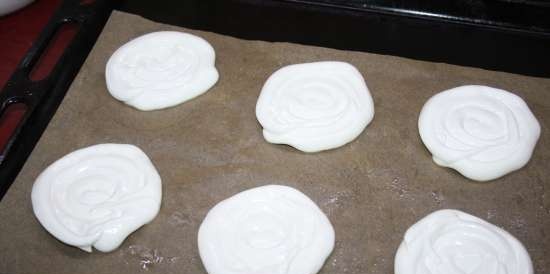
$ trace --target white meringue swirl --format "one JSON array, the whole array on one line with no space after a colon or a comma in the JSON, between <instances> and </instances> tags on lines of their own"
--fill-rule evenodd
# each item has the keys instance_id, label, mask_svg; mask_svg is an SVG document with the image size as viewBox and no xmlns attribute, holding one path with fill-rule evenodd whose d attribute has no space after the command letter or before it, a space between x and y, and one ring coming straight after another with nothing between
<instances>
[{"instance_id":1,"label":"white meringue swirl","mask_svg":"<svg viewBox=\"0 0 550 274\"><path fill-rule=\"evenodd\" d=\"M108 252L117 248L128 235L153 219L159 211L161 202L161 178L147 156L138 148L132 145L114 144L101 144L77 150L59 159L42 172L33 185L32 194L32 203L34 212L38 220L51 234L64 243L78 247L88 252L92 252L92 246L101 251Z\"/></svg>"},{"instance_id":2,"label":"white meringue swirl","mask_svg":"<svg viewBox=\"0 0 550 274\"><path fill-rule=\"evenodd\" d=\"M459 87L442 92L429 99L424 106L419 117L419 130L422 140L433 156L434 161L439 165L453 168L472 180L485 181L495 179L524 166L529 160L540 134L540 125L524 101L519 97L507 91L488 87L471 85Z\"/></svg>"},{"instance_id":3,"label":"white meringue swirl","mask_svg":"<svg viewBox=\"0 0 550 274\"><path fill-rule=\"evenodd\" d=\"M363 78L357 69L348 63L340 62L318 62L285 66L271 75L263 87L257 103L256 110L257 119L263 127L263 135L268 142L279 144L287 144L305 152L315 152L339 147L355 139L371 121L374 115L374 107L372 98Z\"/></svg>"},{"instance_id":4,"label":"white meringue swirl","mask_svg":"<svg viewBox=\"0 0 550 274\"><path fill-rule=\"evenodd\" d=\"M146 34L127 43L118 49L110 58L106 67L106 79L108 90L115 98L141 110L152 110L170 107L187 101L205 92L217 82L219 76L215 66L215 52L211 45L206 41L199 37L186 33L170 31L164 31Z\"/></svg>"},{"instance_id":5,"label":"white meringue swirl","mask_svg":"<svg viewBox=\"0 0 550 274\"><path fill-rule=\"evenodd\" d=\"M533 269L531 259L522 244L509 233L487 222L476 217L457 210L439 210L427 216L409 228L406 233L404 239L397 252L395 260L395 274L533 274Z\"/></svg>"},{"instance_id":6,"label":"white meringue swirl","mask_svg":"<svg viewBox=\"0 0 550 274\"><path fill-rule=\"evenodd\" d=\"M255 188L242 192L223 201L210 210L200 227L198 235L198 245L201 258L208 274L313 274L318 272L331 252L334 246L334 230L328 219L316 205L306 196L297 190L289 187L276 185L271 185Z\"/></svg>"}]
</instances>

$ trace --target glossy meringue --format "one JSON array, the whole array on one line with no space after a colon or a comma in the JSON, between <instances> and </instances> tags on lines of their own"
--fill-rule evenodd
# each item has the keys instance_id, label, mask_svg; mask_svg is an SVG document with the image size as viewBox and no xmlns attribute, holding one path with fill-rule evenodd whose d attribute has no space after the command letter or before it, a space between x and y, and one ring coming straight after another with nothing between
<instances>
[{"instance_id":1,"label":"glossy meringue","mask_svg":"<svg viewBox=\"0 0 550 274\"><path fill-rule=\"evenodd\" d=\"M128 235L143 225L153 220L159 211L161 202L161 179L155 168L144 152L135 146L122 144L99 144L74 151L53 163L40 174L33 185L31 197L35 215L44 228L60 241L91 253L93 247L102 252L108 252L117 248Z\"/></svg>"},{"instance_id":2,"label":"glossy meringue","mask_svg":"<svg viewBox=\"0 0 550 274\"><path fill-rule=\"evenodd\" d=\"M35 0L1 0L0 3L0 16L3 16L18 10L28 5L34 1Z\"/></svg>"},{"instance_id":3,"label":"glossy meringue","mask_svg":"<svg viewBox=\"0 0 550 274\"><path fill-rule=\"evenodd\" d=\"M107 87L112 96L121 101L140 110L146 111L166 108L180 104L204 93L216 83L219 77L218 73L215 67L215 51L209 43L200 37L187 33L172 31L162 31L147 34L134 39L122 46L112 55L107 64L105 72Z\"/></svg>"},{"instance_id":4,"label":"glossy meringue","mask_svg":"<svg viewBox=\"0 0 550 274\"><path fill-rule=\"evenodd\" d=\"M268 185L247 190L237 194L219 203L209 211L201 225L198 234L198 244L200 256L208 274L313 274L318 272L334 248L334 230L329 220L312 200L294 188L277 185Z\"/></svg>"},{"instance_id":5,"label":"glossy meringue","mask_svg":"<svg viewBox=\"0 0 550 274\"><path fill-rule=\"evenodd\" d=\"M395 274L533 274L533 268L531 260L525 248L519 241L506 231L481 219L457 210L451 210L447 209L434 212L419 221L408 229L395 257Z\"/></svg>"},{"instance_id":6,"label":"glossy meringue","mask_svg":"<svg viewBox=\"0 0 550 274\"><path fill-rule=\"evenodd\" d=\"M540 125L524 101L518 96L506 91L485 86L471 85L459 87L444 91L434 96L427 101L421 111L418 124L420 136L427 149L432 153L434 162L441 166L451 167L470 179L484 181L495 179L522 167L529 161L540 134Z\"/></svg>"},{"instance_id":7,"label":"glossy meringue","mask_svg":"<svg viewBox=\"0 0 550 274\"><path fill-rule=\"evenodd\" d=\"M373 100L361 74L354 66L344 62L317 62L313 63L297 64L283 67L270 76L262 88L256 107L256 116L263 129L264 138L269 142L277 144L287 144L305 152L316 152L340 147L353 140L363 131L373 118L374 114Z\"/></svg>"}]
</instances>

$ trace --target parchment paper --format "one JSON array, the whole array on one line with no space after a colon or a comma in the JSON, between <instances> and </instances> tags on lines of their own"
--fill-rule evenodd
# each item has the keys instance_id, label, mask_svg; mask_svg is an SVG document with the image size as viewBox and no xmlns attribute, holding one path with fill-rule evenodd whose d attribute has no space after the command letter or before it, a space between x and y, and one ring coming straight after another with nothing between
<instances>
[{"instance_id":1,"label":"parchment paper","mask_svg":"<svg viewBox=\"0 0 550 274\"><path fill-rule=\"evenodd\" d=\"M550 79L534 78L492 71L371 54L292 44L241 40L230 37L155 23L136 16L114 12L59 109L14 184L0 204L0 273L206 273L199 258L196 241L198 228L207 211L218 202L248 188L268 184L282 184L297 188L313 199L328 216L336 230L336 247L320 273L393 273L394 256L406 228L436 209L451 208L463 210L504 228L524 243L533 260L536 273L548 273L550 269L550 169L548 165L550 157ZM30 198L31 187L38 174L51 163L73 150L95 144L108 142L136 144L149 155L163 179L163 205L157 218L128 237L119 249L111 253L87 253L59 242L44 230L33 215ZM525 99L542 126L542 134L530 163L519 171L489 183L473 183L452 170L436 166L419 138L417 127L418 114L424 102L435 93L463 84L483 84L512 91ZM255 114L255 104L263 83L277 69L288 64L336 59L352 63L362 72L374 98L376 115L373 121L357 140L341 148L316 154L305 154L287 146L270 144L264 141ZM216 64L221 76L219 82L207 93L187 103L162 111L140 112L117 101L107 93L104 77L105 64L112 53L120 46L134 37L158 30L182 30L201 36L212 44L217 54Z\"/></svg>"}]
</instances>

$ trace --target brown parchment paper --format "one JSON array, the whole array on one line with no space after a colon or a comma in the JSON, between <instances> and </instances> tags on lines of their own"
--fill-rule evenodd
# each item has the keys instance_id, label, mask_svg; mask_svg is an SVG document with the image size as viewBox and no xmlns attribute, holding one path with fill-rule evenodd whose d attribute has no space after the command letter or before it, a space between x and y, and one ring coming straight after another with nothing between
<instances>
[{"instance_id":1,"label":"brown parchment paper","mask_svg":"<svg viewBox=\"0 0 550 274\"><path fill-rule=\"evenodd\" d=\"M536 273L548 273L550 269L550 169L548 165L550 157L550 80L437 63L424 62L395 57L291 44L241 40L230 37L155 23L133 15L114 12L59 109L14 184L0 204L0 273L206 273L199 258L196 241L198 228L207 211L218 202L248 188L268 184L282 184L297 188L313 199L328 216L336 230L336 247L320 273L393 273L394 256L406 228L436 209L451 208L463 210L504 228L523 242L532 257ZM106 254L96 251L90 254L57 241L43 229L33 215L30 198L32 184L41 171L54 161L73 150L95 144L108 142L136 144L147 153L157 168L163 180L163 204L160 212L154 221L130 235L116 251ZM436 166L419 138L417 127L418 114L424 102L435 93L463 84L483 84L512 91L525 99L542 126L542 134L530 163L521 170L492 182L475 184L452 170ZM270 144L264 141L255 114L255 104L263 83L277 69L288 64L336 59L352 63L363 74L374 98L376 115L371 124L355 141L341 148L316 154L305 154L287 146ZM216 65L220 73L219 82L208 92L193 100L169 109L151 112L138 111L115 100L105 89L104 70L107 60L117 48L134 37L158 30L180 30L199 35L209 41L216 50Z\"/></svg>"}]
</instances>

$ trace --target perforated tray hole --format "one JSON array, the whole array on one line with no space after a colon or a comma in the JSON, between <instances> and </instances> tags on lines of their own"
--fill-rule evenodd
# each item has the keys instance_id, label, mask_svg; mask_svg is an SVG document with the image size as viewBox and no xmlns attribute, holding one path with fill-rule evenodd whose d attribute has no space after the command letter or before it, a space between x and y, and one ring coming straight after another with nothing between
<instances>
[{"instance_id":1,"label":"perforated tray hole","mask_svg":"<svg viewBox=\"0 0 550 274\"><path fill-rule=\"evenodd\" d=\"M44 79L48 77L53 69L57 64L59 59L76 34L79 28L78 24L74 22L66 22L59 27L54 35L45 49L42 53L38 60L34 65L29 75L29 79L33 81L39 81Z\"/></svg>"}]
</instances>

